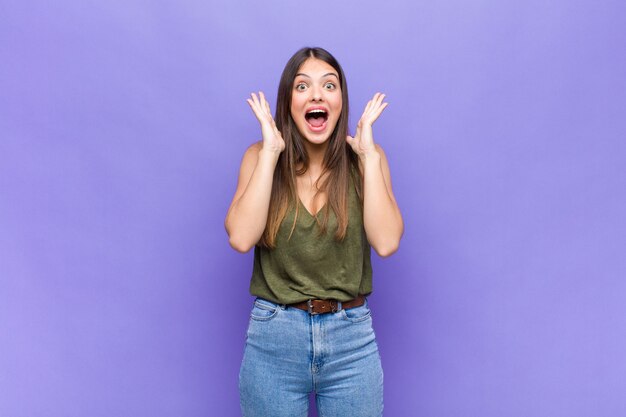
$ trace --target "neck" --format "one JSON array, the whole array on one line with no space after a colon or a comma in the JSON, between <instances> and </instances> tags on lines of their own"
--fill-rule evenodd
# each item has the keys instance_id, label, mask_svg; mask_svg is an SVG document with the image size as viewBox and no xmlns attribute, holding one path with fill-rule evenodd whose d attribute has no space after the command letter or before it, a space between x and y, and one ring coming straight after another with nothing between
<instances>
[{"instance_id":1,"label":"neck","mask_svg":"<svg viewBox=\"0 0 626 417\"><path fill-rule=\"evenodd\" d=\"M309 142L305 142L304 145L307 152L308 157L309 161L309 169L313 172L320 172L323 167L324 156L326 152L328 145L328 141L318 145Z\"/></svg>"}]
</instances>

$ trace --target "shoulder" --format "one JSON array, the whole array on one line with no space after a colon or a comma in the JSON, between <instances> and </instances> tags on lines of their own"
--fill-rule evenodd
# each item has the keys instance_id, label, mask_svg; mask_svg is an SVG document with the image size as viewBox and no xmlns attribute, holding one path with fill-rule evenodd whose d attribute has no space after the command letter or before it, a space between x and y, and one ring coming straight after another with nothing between
<instances>
[{"instance_id":1,"label":"shoulder","mask_svg":"<svg viewBox=\"0 0 626 417\"><path fill-rule=\"evenodd\" d=\"M254 166L258 159L259 153L262 148L262 141L258 141L249 146L244 153L241 164L243 168L243 166L251 165Z\"/></svg>"},{"instance_id":2,"label":"shoulder","mask_svg":"<svg viewBox=\"0 0 626 417\"><path fill-rule=\"evenodd\" d=\"M381 165L383 169L383 171L388 171L389 169L389 165L388 160L386 154L383 149L379 144L375 144L375 147L377 151L380 156Z\"/></svg>"},{"instance_id":3,"label":"shoulder","mask_svg":"<svg viewBox=\"0 0 626 417\"><path fill-rule=\"evenodd\" d=\"M246 150L244 154L244 158L247 156L254 156L258 157L259 152L262 148L262 141L257 141L249 146Z\"/></svg>"},{"instance_id":4,"label":"shoulder","mask_svg":"<svg viewBox=\"0 0 626 417\"><path fill-rule=\"evenodd\" d=\"M386 155L384 151L380 145L376 144L375 145L377 150L380 156L381 167L383 171L383 175L387 184L391 184L391 178L389 163Z\"/></svg>"},{"instance_id":5,"label":"shoulder","mask_svg":"<svg viewBox=\"0 0 626 417\"><path fill-rule=\"evenodd\" d=\"M239 186L247 184L257 164L259 158L259 154L262 148L262 142L260 141L249 146L244 153L240 164L239 175Z\"/></svg>"},{"instance_id":6,"label":"shoulder","mask_svg":"<svg viewBox=\"0 0 626 417\"><path fill-rule=\"evenodd\" d=\"M375 148L377 152L382 156L380 157L386 157L383 148L377 143L375 143Z\"/></svg>"}]
</instances>

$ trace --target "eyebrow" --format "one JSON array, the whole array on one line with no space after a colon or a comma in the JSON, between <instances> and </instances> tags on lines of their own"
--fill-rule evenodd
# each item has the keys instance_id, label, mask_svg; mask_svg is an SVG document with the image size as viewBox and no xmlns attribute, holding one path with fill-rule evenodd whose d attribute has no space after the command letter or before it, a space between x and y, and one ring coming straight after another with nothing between
<instances>
[{"instance_id":1,"label":"eyebrow","mask_svg":"<svg viewBox=\"0 0 626 417\"><path fill-rule=\"evenodd\" d=\"M337 74L333 73L326 73L320 78L323 78L327 76L335 76L338 80L338 78ZM295 75L297 76L295 77L299 76L303 76L308 78L312 78L308 75L303 73L299 73Z\"/></svg>"}]
</instances>

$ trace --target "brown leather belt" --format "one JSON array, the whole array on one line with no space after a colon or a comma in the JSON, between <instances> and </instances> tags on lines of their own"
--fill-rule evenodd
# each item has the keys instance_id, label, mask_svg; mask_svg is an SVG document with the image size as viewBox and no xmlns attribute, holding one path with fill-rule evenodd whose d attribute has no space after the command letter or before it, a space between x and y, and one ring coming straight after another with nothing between
<instances>
[{"instance_id":1,"label":"brown leather belt","mask_svg":"<svg viewBox=\"0 0 626 417\"><path fill-rule=\"evenodd\" d=\"M361 306L365 303L365 296L359 295L357 298L341 303L335 300L326 300L312 299L299 303L291 304L287 304L287 306L297 308L308 312L312 315L321 314L340 311L339 304L341 304L341 309L348 309Z\"/></svg>"}]
</instances>

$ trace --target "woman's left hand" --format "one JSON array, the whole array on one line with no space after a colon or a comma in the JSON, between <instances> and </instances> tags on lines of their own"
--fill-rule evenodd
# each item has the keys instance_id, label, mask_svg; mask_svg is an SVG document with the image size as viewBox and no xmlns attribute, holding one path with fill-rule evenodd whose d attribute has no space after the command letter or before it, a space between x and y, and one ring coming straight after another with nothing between
<instances>
[{"instance_id":1,"label":"woman's left hand","mask_svg":"<svg viewBox=\"0 0 626 417\"><path fill-rule=\"evenodd\" d=\"M348 143L359 157L364 157L373 152L377 152L373 140L372 125L378 118L383 110L387 107L388 103L383 101L385 94L380 93L376 93L372 99L368 102L364 111L358 123L355 135L352 137L348 135L346 139Z\"/></svg>"}]
</instances>

